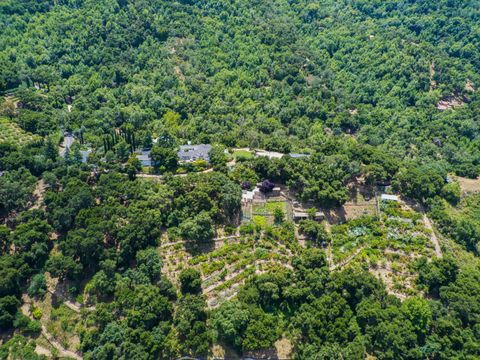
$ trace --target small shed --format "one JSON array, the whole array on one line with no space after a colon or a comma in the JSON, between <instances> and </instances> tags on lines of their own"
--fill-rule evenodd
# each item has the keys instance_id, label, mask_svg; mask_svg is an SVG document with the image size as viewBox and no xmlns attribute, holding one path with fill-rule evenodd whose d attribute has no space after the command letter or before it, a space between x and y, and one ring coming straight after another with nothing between
<instances>
[{"instance_id":1,"label":"small shed","mask_svg":"<svg viewBox=\"0 0 480 360\"><path fill-rule=\"evenodd\" d=\"M306 220L309 218L309 214L307 212L303 211L298 211L298 210L293 212L293 220L296 221ZM322 221L325 217L325 215L323 212L319 211L318 211L315 213L314 220L318 221Z\"/></svg>"},{"instance_id":2,"label":"small shed","mask_svg":"<svg viewBox=\"0 0 480 360\"><path fill-rule=\"evenodd\" d=\"M280 196L281 192L281 188L279 187L274 187L272 190L272 191L271 195L274 196Z\"/></svg>"},{"instance_id":3,"label":"small shed","mask_svg":"<svg viewBox=\"0 0 480 360\"><path fill-rule=\"evenodd\" d=\"M299 221L308 219L309 216L308 215L306 212L302 212L296 211L293 214L293 220L295 221Z\"/></svg>"},{"instance_id":4,"label":"small shed","mask_svg":"<svg viewBox=\"0 0 480 360\"><path fill-rule=\"evenodd\" d=\"M395 195L387 194L382 194L381 197L381 201L383 202L387 202L392 201L397 202L399 201L399 197Z\"/></svg>"}]
</instances>

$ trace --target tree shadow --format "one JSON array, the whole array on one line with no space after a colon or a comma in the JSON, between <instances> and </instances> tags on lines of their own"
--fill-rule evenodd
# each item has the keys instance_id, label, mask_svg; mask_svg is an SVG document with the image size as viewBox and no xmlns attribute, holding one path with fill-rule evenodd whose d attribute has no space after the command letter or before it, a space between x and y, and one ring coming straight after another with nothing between
<instances>
[{"instance_id":1,"label":"tree shadow","mask_svg":"<svg viewBox=\"0 0 480 360\"><path fill-rule=\"evenodd\" d=\"M336 208L330 209L323 209L324 214L326 219L329 224L336 224L343 223L347 221L346 214L345 210L343 206L341 206Z\"/></svg>"},{"instance_id":2,"label":"tree shadow","mask_svg":"<svg viewBox=\"0 0 480 360\"><path fill-rule=\"evenodd\" d=\"M215 248L215 243L213 239L212 240L199 243L198 243L194 241L188 241L184 243L185 250L192 256L196 256L213 251Z\"/></svg>"}]
</instances>

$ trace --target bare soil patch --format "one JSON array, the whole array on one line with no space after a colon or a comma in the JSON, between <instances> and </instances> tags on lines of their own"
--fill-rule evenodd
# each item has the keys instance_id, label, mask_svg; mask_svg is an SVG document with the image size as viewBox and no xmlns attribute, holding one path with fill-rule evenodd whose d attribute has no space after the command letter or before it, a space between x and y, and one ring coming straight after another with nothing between
<instances>
[{"instance_id":1,"label":"bare soil patch","mask_svg":"<svg viewBox=\"0 0 480 360\"><path fill-rule=\"evenodd\" d=\"M474 179L467 178L455 176L452 176L453 180L457 181L459 183L461 190L464 195L467 194L471 194L480 192L480 178Z\"/></svg>"}]
</instances>

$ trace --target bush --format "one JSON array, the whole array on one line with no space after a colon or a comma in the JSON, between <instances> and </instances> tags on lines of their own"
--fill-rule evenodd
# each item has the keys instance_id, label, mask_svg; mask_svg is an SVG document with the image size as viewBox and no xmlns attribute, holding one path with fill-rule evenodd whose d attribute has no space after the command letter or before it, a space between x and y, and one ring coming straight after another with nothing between
<instances>
[{"instance_id":1,"label":"bush","mask_svg":"<svg viewBox=\"0 0 480 360\"><path fill-rule=\"evenodd\" d=\"M192 268L189 268L182 271L179 276L181 288L181 292L184 294L190 293L191 294L195 294L200 293L201 289L201 277L200 273L196 270Z\"/></svg>"},{"instance_id":2,"label":"bush","mask_svg":"<svg viewBox=\"0 0 480 360\"><path fill-rule=\"evenodd\" d=\"M36 334L40 333L42 329L40 321L36 321L32 320L31 322L30 320L25 330L25 332L31 334Z\"/></svg>"},{"instance_id":3,"label":"bush","mask_svg":"<svg viewBox=\"0 0 480 360\"><path fill-rule=\"evenodd\" d=\"M32 311L32 315L34 319L38 320L41 319L41 318L43 314L41 310L42 309L36 308L35 307Z\"/></svg>"},{"instance_id":4,"label":"bush","mask_svg":"<svg viewBox=\"0 0 480 360\"><path fill-rule=\"evenodd\" d=\"M441 192L441 196L446 200L453 205L456 205L460 201L461 191L460 187L458 183L451 182L451 183L446 184L443 188Z\"/></svg>"},{"instance_id":5,"label":"bush","mask_svg":"<svg viewBox=\"0 0 480 360\"><path fill-rule=\"evenodd\" d=\"M19 312L16 315L14 322L14 327L26 333L31 334L35 334L40 332L41 330L41 323L38 321L32 320L30 319L26 316Z\"/></svg>"},{"instance_id":6,"label":"bush","mask_svg":"<svg viewBox=\"0 0 480 360\"><path fill-rule=\"evenodd\" d=\"M45 276L42 274L37 274L32 277L32 279L30 285L27 291L29 296L32 297L43 297L45 294L47 290L47 286Z\"/></svg>"}]
</instances>

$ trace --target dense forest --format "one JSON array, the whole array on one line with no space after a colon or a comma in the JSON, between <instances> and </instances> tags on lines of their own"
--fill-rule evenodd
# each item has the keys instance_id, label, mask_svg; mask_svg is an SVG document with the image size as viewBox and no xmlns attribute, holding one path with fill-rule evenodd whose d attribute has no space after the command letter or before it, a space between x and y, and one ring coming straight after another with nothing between
<instances>
[{"instance_id":1,"label":"dense forest","mask_svg":"<svg viewBox=\"0 0 480 360\"><path fill-rule=\"evenodd\" d=\"M478 359L480 355L480 109L480 4L473 0L339 0L225 0L1 0L0 5L0 345L0 359L146 359L267 357L276 348L278 358L313 359ZM207 157L187 163L178 156L180 145L212 144ZM366 189L374 196L361 195L361 204L372 204L371 211L333 219ZM256 185L265 199L279 186L276 199L251 206L251 218L247 216L246 196ZM397 194L403 205L382 203L381 193ZM296 204L309 204L302 220L294 221ZM151 157L151 166L141 163L145 152Z\"/></svg>"}]
</instances>

